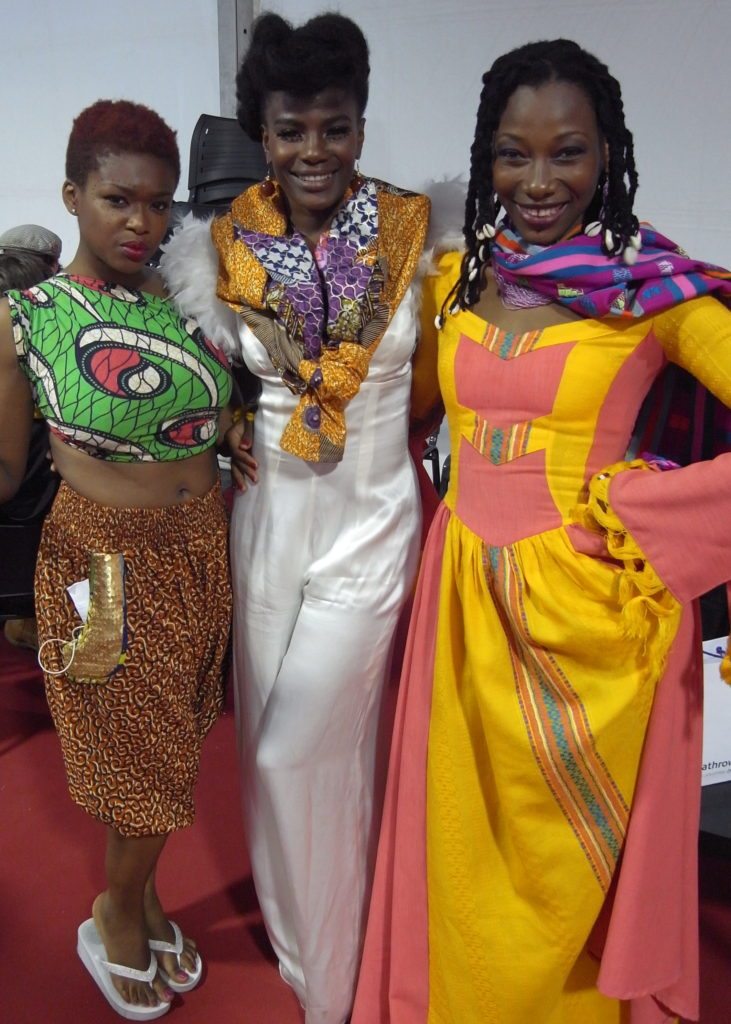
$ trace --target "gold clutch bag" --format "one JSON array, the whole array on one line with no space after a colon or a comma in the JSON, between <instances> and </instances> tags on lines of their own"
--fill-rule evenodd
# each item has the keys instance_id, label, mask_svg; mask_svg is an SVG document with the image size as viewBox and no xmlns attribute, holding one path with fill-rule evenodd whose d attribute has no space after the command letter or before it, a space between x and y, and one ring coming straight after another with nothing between
<instances>
[{"instance_id":1,"label":"gold clutch bag","mask_svg":"<svg viewBox=\"0 0 731 1024\"><path fill-rule=\"evenodd\" d=\"M128 638L125 589L125 566L123 554L91 552L89 570L89 607L86 621L75 638L63 644L63 659L67 664L66 675L72 681L86 683L103 683L124 664L128 647Z\"/></svg>"}]
</instances>

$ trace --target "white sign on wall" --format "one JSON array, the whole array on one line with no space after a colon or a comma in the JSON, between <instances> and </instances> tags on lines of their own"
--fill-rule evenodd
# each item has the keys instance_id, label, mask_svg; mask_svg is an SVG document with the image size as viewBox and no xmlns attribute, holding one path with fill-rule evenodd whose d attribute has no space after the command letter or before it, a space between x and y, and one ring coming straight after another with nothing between
<instances>
[{"instance_id":1,"label":"white sign on wall","mask_svg":"<svg viewBox=\"0 0 731 1024\"><path fill-rule=\"evenodd\" d=\"M729 640L724 637L717 640L703 641L704 692L704 713L702 785L708 785L727 781L731 779L731 686L723 681L720 676L720 665Z\"/></svg>"}]
</instances>

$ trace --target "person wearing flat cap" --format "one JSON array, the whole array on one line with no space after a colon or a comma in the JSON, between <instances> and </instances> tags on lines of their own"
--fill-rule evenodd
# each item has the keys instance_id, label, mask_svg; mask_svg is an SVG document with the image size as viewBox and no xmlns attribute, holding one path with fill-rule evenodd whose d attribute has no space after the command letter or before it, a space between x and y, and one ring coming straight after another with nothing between
<instances>
[{"instance_id":1,"label":"person wearing flat cap","mask_svg":"<svg viewBox=\"0 0 731 1024\"><path fill-rule=\"evenodd\" d=\"M62 246L61 239L52 231L37 224L24 224L9 229L0 235L0 292L15 287L28 287L56 273L59 269Z\"/></svg>"}]
</instances>

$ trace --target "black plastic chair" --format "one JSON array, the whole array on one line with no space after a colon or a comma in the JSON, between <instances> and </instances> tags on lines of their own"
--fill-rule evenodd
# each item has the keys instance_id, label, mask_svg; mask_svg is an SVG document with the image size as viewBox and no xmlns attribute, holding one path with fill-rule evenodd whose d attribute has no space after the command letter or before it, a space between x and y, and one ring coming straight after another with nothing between
<instances>
[{"instance_id":1,"label":"black plastic chair","mask_svg":"<svg viewBox=\"0 0 731 1024\"><path fill-rule=\"evenodd\" d=\"M197 220L224 214L229 211L232 200L251 185L263 179L266 174L266 163L261 146L248 138L235 119L202 114L197 121L191 140L188 183L189 193L188 201L173 201L167 234L149 263L151 267L158 268L163 247L184 217L190 212Z\"/></svg>"},{"instance_id":2,"label":"black plastic chair","mask_svg":"<svg viewBox=\"0 0 731 1024\"><path fill-rule=\"evenodd\" d=\"M0 522L0 623L13 618L31 618L35 615L33 582L37 551L40 541L42 521L27 524L6 522Z\"/></svg>"},{"instance_id":3,"label":"black plastic chair","mask_svg":"<svg viewBox=\"0 0 731 1024\"><path fill-rule=\"evenodd\" d=\"M425 447L422 458L424 462L429 462L431 469L432 481L437 492L441 495L440 464L439 452L437 447L438 435L438 431L426 437L425 443Z\"/></svg>"},{"instance_id":4,"label":"black plastic chair","mask_svg":"<svg viewBox=\"0 0 731 1024\"><path fill-rule=\"evenodd\" d=\"M266 174L266 163L261 145L248 137L235 119L203 114L199 118L194 129L191 141L188 183L190 203L197 205L224 205L229 203L248 186L263 179Z\"/></svg>"},{"instance_id":5,"label":"black plastic chair","mask_svg":"<svg viewBox=\"0 0 731 1024\"><path fill-rule=\"evenodd\" d=\"M9 501L0 506L0 622L13 618L29 618L34 616L33 584L37 553L40 541L43 520L52 503L59 484L59 477L51 470L48 458L48 429L43 421L35 420L32 428L28 460L24 480L17 494Z\"/></svg>"}]
</instances>

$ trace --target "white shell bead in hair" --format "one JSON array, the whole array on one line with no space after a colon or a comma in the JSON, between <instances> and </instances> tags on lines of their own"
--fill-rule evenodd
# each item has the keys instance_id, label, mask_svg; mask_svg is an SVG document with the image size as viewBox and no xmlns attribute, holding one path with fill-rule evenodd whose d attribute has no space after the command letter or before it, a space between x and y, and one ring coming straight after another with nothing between
<instances>
[{"instance_id":1,"label":"white shell bead in hair","mask_svg":"<svg viewBox=\"0 0 731 1024\"><path fill-rule=\"evenodd\" d=\"M476 258L473 254L473 256L471 256L468 262L468 269L472 269L476 267Z\"/></svg>"},{"instance_id":2,"label":"white shell bead in hair","mask_svg":"<svg viewBox=\"0 0 731 1024\"><path fill-rule=\"evenodd\" d=\"M434 320L434 323L437 330L441 330L443 328L444 322L443 318L441 314L437 314Z\"/></svg>"},{"instance_id":3,"label":"white shell bead in hair","mask_svg":"<svg viewBox=\"0 0 731 1024\"><path fill-rule=\"evenodd\" d=\"M615 246L614 238L612 233L610 229L607 229L604 234L604 240L606 249L610 252L614 250Z\"/></svg>"},{"instance_id":4,"label":"white shell bead in hair","mask_svg":"<svg viewBox=\"0 0 731 1024\"><path fill-rule=\"evenodd\" d=\"M474 280L477 277L478 271L476 267L471 270L470 271L468 275L468 280L470 281Z\"/></svg>"},{"instance_id":5,"label":"white shell bead in hair","mask_svg":"<svg viewBox=\"0 0 731 1024\"><path fill-rule=\"evenodd\" d=\"M637 261L639 253L637 249L630 245L629 245L624 249L623 256L623 260L626 265L630 266L634 265Z\"/></svg>"},{"instance_id":6,"label":"white shell bead in hair","mask_svg":"<svg viewBox=\"0 0 731 1024\"><path fill-rule=\"evenodd\" d=\"M637 233L632 235L629 239L629 243L633 248L635 250L639 252L642 248L642 239L639 230Z\"/></svg>"},{"instance_id":7,"label":"white shell bead in hair","mask_svg":"<svg viewBox=\"0 0 731 1024\"><path fill-rule=\"evenodd\" d=\"M483 263L486 259L486 249L484 245L480 245L478 252L478 257Z\"/></svg>"},{"instance_id":8,"label":"white shell bead in hair","mask_svg":"<svg viewBox=\"0 0 731 1024\"><path fill-rule=\"evenodd\" d=\"M486 223L483 229L485 239L493 239L496 234L496 229L494 225Z\"/></svg>"},{"instance_id":9,"label":"white shell bead in hair","mask_svg":"<svg viewBox=\"0 0 731 1024\"><path fill-rule=\"evenodd\" d=\"M595 237L599 235L602 229L601 221L595 221L588 224L584 230L584 234L590 237Z\"/></svg>"},{"instance_id":10,"label":"white shell bead in hair","mask_svg":"<svg viewBox=\"0 0 731 1024\"><path fill-rule=\"evenodd\" d=\"M449 311L450 315L455 315L459 312L460 308L460 306L458 302L456 302L450 307Z\"/></svg>"}]
</instances>

